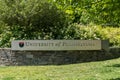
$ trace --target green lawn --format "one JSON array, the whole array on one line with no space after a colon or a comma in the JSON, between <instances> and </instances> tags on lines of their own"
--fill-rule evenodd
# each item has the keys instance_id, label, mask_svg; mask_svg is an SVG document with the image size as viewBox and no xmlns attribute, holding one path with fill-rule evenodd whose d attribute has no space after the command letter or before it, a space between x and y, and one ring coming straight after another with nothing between
<instances>
[{"instance_id":1,"label":"green lawn","mask_svg":"<svg viewBox=\"0 0 120 80\"><path fill-rule=\"evenodd\" d=\"M0 80L120 80L120 58L111 60L95 62L81 63L77 64L61 65L54 65L38 66L16 66L12 67L14 66L6 67L0 67Z\"/></svg>"}]
</instances>

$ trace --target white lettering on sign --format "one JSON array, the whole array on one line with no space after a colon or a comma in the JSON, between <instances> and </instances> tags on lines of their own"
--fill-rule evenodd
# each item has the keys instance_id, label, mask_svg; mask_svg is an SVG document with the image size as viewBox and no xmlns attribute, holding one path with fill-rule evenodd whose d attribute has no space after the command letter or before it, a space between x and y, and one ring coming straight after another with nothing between
<instances>
[{"instance_id":1,"label":"white lettering on sign","mask_svg":"<svg viewBox=\"0 0 120 80\"><path fill-rule=\"evenodd\" d=\"M12 50L101 50L101 40L16 40L11 42L13 43L11 44L12 46Z\"/></svg>"}]
</instances>

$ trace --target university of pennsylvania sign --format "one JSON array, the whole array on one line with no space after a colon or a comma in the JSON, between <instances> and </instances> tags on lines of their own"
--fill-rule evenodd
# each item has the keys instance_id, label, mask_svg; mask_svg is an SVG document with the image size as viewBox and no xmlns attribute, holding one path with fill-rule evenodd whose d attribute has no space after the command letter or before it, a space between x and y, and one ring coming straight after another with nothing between
<instances>
[{"instance_id":1,"label":"university of pennsylvania sign","mask_svg":"<svg viewBox=\"0 0 120 80\"><path fill-rule=\"evenodd\" d=\"M25 50L29 51L33 50L31 51L38 51L40 50L42 51L46 51L50 50L48 51L56 50L54 51L58 50L56 51L63 50L101 50L102 48L102 40L14 40L16 41L12 41L11 47L12 45L12 50L22 50L27 51Z\"/></svg>"}]
</instances>

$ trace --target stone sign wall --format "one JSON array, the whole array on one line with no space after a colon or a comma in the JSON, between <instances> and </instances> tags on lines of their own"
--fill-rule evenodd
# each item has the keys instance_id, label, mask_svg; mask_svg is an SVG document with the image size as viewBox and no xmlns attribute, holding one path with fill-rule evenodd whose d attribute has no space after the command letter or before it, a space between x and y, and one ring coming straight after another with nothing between
<instances>
[{"instance_id":1,"label":"stone sign wall","mask_svg":"<svg viewBox=\"0 0 120 80\"><path fill-rule=\"evenodd\" d=\"M97 50L89 51L13 51L9 48L7 49L0 49L0 66L13 66L18 65L16 66L27 65L52 65L56 64L54 65L67 64L78 63L82 62L93 61L104 60L112 58L119 57L120 55L119 53L120 51L119 47L118 49L110 48L110 52L109 53L103 50L95 51Z\"/></svg>"},{"instance_id":2,"label":"stone sign wall","mask_svg":"<svg viewBox=\"0 0 120 80\"><path fill-rule=\"evenodd\" d=\"M8 65L6 66L13 65L45 65L52 64L50 65L57 64L66 64L77 63L89 61L103 60L110 57L106 57L106 55L111 55L107 53L109 52L109 46L108 41L104 40L14 40L16 41L12 41L12 48L4 49L0 49L0 65L3 66Z\"/></svg>"}]
</instances>

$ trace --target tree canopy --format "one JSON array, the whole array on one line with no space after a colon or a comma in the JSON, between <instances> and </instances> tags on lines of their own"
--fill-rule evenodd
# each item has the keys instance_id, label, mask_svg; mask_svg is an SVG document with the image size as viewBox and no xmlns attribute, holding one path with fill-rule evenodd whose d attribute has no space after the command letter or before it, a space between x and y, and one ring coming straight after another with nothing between
<instances>
[{"instance_id":1,"label":"tree canopy","mask_svg":"<svg viewBox=\"0 0 120 80\"><path fill-rule=\"evenodd\" d=\"M120 14L119 16L120 12L119 8L120 4L120 0L50 0L53 1L57 6L57 7L65 11L68 15L68 17L73 21L71 22L75 22L83 24L88 24L92 22L92 23L97 24L108 24L112 26L120 26Z\"/></svg>"}]
</instances>

